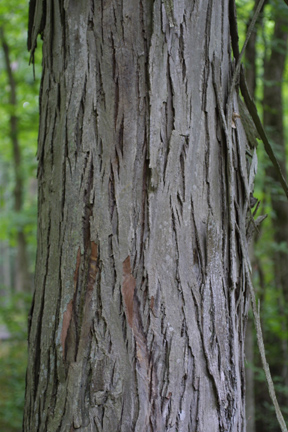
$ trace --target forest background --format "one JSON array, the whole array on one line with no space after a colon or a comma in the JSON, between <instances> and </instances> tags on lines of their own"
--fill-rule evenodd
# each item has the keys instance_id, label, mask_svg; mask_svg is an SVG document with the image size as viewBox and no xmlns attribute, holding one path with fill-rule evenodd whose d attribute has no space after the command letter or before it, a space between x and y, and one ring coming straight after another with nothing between
<instances>
[{"instance_id":1,"label":"forest background","mask_svg":"<svg viewBox=\"0 0 288 432\"><path fill-rule=\"evenodd\" d=\"M37 239L37 171L38 97L41 75L41 46L36 50L35 67L29 66L29 54L26 50L28 10L27 0L10 0L9 4L0 3L0 226L0 430L7 432L20 432L22 427L27 349L27 317L33 293L33 278ZM288 203L262 145L258 140L258 170L254 195L251 199L255 215L268 215L258 230L251 247L254 284L261 306L261 316L267 357L274 381L279 402L287 423L288 419ZM258 110L283 172L287 179L288 125L288 70L287 51L288 29L288 7L283 0L267 0L264 5L247 47L244 63L249 90L257 104ZM247 432L276 432L280 430L270 401L251 319L248 324L246 347L247 369ZM258 1L237 0L238 27L241 47L245 39L246 31Z\"/></svg>"}]
</instances>

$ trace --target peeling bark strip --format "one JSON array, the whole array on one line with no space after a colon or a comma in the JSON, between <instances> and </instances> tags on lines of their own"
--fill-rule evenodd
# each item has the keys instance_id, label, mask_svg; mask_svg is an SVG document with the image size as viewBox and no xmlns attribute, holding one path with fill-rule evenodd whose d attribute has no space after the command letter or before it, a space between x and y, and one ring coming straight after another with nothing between
<instances>
[{"instance_id":1,"label":"peeling bark strip","mask_svg":"<svg viewBox=\"0 0 288 432\"><path fill-rule=\"evenodd\" d=\"M63 358L66 359L65 352L65 344L69 328L73 314L77 315L76 311L73 312L73 307L76 297L75 295L76 293L79 275L79 267L81 262L81 258L80 247L77 254L76 267L74 274L74 290L73 299L70 300L65 311L63 315L63 320L61 336L61 343L63 351ZM93 291L94 286L99 268L98 267L98 247L96 243L92 241L91 244L91 251L89 267L88 276L87 290L85 295L84 312L84 316L88 315L87 310L91 301L91 291ZM84 327L82 323L81 333L81 337L87 338L87 334L89 331L92 324L91 318ZM79 319L76 315L75 321L79 321ZM85 331L86 335L84 337L84 328L86 329Z\"/></svg>"},{"instance_id":2,"label":"peeling bark strip","mask_svg":"<svg viewBox=\"0 0 288 432\"><path fill-rule=\"evenodd\" d=\"M97 244L93 241L91 243L91 251L90 260L89 271L88 288L88 292L93 290L94 285L96 278L96 277L98 270L98 266L97 262L98 258L98 248Z\"/></svg>"},{"instance_id":3,"label":"peeling bark strip","mask_svg":"<svg viewBox=\"0 0 288 432\"><path fill-rule=\"evenodd\" d=\"M192 432L232 432L245 430L244 386L244 333L248 306L243 255L246 247L245 232L250 208L248 203L255 173L256 155L246 161L246 137L239 118L232 129L224 114L232 73L229 26L229 1L189 0L174 1L173 11L163 0L58 1L31 0L29 18L29 45L33 59L38 32L43 36L43 65L38 154L39 162L38 179L39 189L38 250L36 268L34 305L29 336L29 355L23 432L66 432L76 429L80 432ZM233 93L231 112L239 112L237 95Z\"/></svg>"},{"instance_id":4,"label":"peeling bark strip","mask_svg":"<svg viewBox=\"0 0 288 432\"><path fill-rule=\"evenodd\" d=\"M134 294L136 283L135 279L131 273L131 271L130 256L127 256L127 257L123 263L123 274L122 293L126 310L127 319L129 324L132 329L133 326L133 316L134 298Z\"/></svg>"},{"instance_id":5,"label":"peeling bark strip","mask_svg":"<svg viewBox=\"0 0 288 432\"><path fill-rule=\"evenodd\" d=\"M123 276L122 293L126 310L127 319L129 324L132 329L133 334L136 344L136 360L138 376L138 387L140 403L142 407L144 417L143 426L146 429L152 427L153 431L160 431L164 430L165 419L167 414L161 407L161 399L159 393L158 380L156 372L157 370L157 364L155 364L155 353L149 351L147 345L148 341L143 329L143 324L138 302L135 291L136 285L136 281L131 272L130 256L128 256L123 263ZM172 394L170 391L168 400Z\"/></svg>"},{"instance_id":6,"label":"peeling bark strip","mask_svg":"<svg viewBox=\"0 0 288 432\"><path fill-rule=\"evenodd\" d=\"M65 344L67 335L71 320L72 316L73 308L73 299L71 299L68 304L66 310L63 315L63 320L61 336L61 342L63 353L63 358L65 358ZM78 278L80 262L81 262L81 256L80 247L78 250L76 261L76 268L74 274L74 295L76 290Z\"/></svg>"}]
</instances>

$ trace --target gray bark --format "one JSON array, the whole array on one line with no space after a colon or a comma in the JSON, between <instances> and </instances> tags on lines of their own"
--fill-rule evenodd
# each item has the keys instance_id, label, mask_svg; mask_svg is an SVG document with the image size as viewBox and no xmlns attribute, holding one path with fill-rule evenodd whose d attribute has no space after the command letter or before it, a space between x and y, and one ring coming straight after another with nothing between
<instances>
[{"instance_id":1,"label":"gray bark","mask_svg":"<svg viewBox=\"0 0 288 432\"><path fill-rule=\"evenodd\" d=\"M255 393L254 389L255 385L254 374L254 349L253 326L253 322L251 318L248 318L247 328L245 342L245 356L247 364L246 367L246 421L247 425L246 432L255 432Z\"/></svg>"},{"instance_id":2,"label":"gray bark","mask_svg":"<svg viewBox=\"0 0 288 432\"><path fill-rule=\"evenodd\" d=\"M228 0L220 2L182 0L174 3L173 28L161 1L128 0L44 2L30 1L30 26L29 47L33 56L38 32L43 34L43 74L41 90L39 142L39 198L38 243L34 300L31 312L24 431L140 431L245 431L244 337L248 303L244 267L245 229L247 205L255 164L245 163L246 139L239 119L228 125L233 141L232 167L228 167L227 144L220 120L220 107L216 105L215 88L222 98L224 110L232 71L230 56ZM218 59L217 84L213 83L212 60ZM232 109L238 111L236 93Z\"/></svg>"}]
</instances>

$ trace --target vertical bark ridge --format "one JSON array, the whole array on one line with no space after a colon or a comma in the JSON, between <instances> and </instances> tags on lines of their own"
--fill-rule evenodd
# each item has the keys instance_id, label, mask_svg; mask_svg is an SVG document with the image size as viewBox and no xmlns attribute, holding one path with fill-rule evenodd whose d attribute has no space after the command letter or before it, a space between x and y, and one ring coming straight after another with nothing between
<instances>
[{"instance_id":1,"label":"vertical bark ridge","mask_svg":"<svg viewBox=\"0 0 288 432\"><path fill-rule=\"evenodd\" d=\"M237 255L238 292L232 290L230 282L228 199L225 135L219 126L219 114L213 87L212 64L215 52L221 60L220 72L224 101L230 75L230 53L228 33L228 0L216 4L211 0L174 2L175 27L170 27L164 4L160 1L67 1L54 0L53 10L48 6L43 20L44 9L37 3L31 3L30 48L34 51L39 28L43 33L44 53L39 140L39 238L36 290L30 335L30 350L24 431L163 431L231 431L244 429L242 380L243 366L243 319L246 297L241 269L241 253ZM234 174L237 187L237 220L241 228L245 195L243 185L245 150L245 139L240 126L238 153L234 150ZM235 309L242 289L244 307ZM38 334L37 353L32 346ZM36 325L41 322L41 337ZM35 375L29 373L38 364Z\"/></svg>"}]
</instances>

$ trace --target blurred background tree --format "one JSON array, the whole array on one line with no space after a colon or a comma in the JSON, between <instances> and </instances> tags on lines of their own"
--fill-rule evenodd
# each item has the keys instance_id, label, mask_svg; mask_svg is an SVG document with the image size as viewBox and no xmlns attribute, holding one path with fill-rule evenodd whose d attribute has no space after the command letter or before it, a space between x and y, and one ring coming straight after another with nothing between
<instances>
[{"instance_id":1,"label":"blurred background tree","mask_svg":"<svg viewBox=\"0 0 288 432\"><path fill-rule=\"evenodd\" d=\"M38 126L38 97L41 72L41 49L36 50L35 69L35 80L26 47L28 6L25 0L12 0L7 4L0 4L0 242L0 430L7 432L21 431L25 381L26 359L27 314L33 291L33 277L36 247L37 183L36 178L37 163L36 158ZM255 287L261 302L262 320L267 356L276 385L277 396L287 421L288 414L288 204L261 143L258 144L258 174L256 178L255 196L261 203L258 212L269 214L255 237L252 255ZM246 75L250 92L256 102L268 135L287 179L288 87L287 46L288 24L288 8L283 0L266 0L247 48L245 61ZM248 322L247 336L247 432L280 432L269 396L261 366L252 322ZM241 47L244 41L247 27L257 4L257 0L237 0L238 23Z\"/></svg>"},{"instance_id":2,"label":"blurred background tree","mask_svg":"<svg viewBox=\"0 0 288 432\"><path fill-rule=\"evenodd\" d=\"M41 58L36 59L35 80L33 76L33 68L29 64L29 55L27 51L27 36L28 6L26 1L20 0L0 3L0 182L0 293L1 297L0 308L0 430L7 432L21 431L26 365L27 312L31 301L33 289L33 277L36 248L36 224L37 204L36 159L38 124L38 105L39 79L41 75Z\"/></svg>"}]
</instances>

